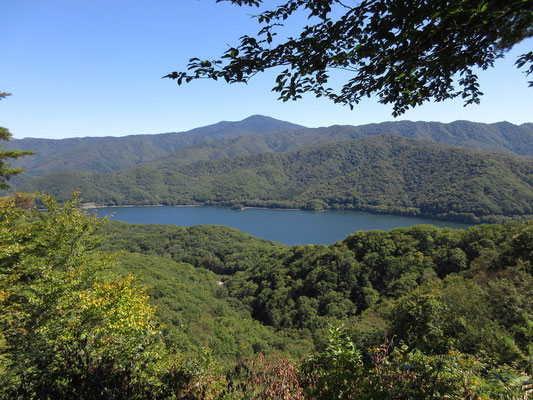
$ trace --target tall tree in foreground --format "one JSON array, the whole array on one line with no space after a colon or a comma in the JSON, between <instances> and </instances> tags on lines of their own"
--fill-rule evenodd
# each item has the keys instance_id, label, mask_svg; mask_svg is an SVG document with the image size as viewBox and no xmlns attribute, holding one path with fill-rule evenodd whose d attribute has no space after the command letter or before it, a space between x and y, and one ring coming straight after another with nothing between
<instances>
[{"instance_id":1,"label":"tall tree in foreground","mask_svg":"<svg viewBox=\"0 0 533 400\"><path fill-rule=\"evenodd\" d=\"M200 78L223 79L229 83L246 82L256 74L275 67L285 68L278 74L273 90L279 93L283 101L299 99L305 91L351 107L365 97L376 95L381 103L393 105L393 115L398 116L410 108L430 100L441 101L461 96L466 104L478 103L481 93L473 67L487 69L516 44L533 35L533 0L365 0L361 1L325 0L286 0L276 8L260 12L254 16L261 28L256 35L241 37L237 45L228 49L219 59L210 61L191 57L187 72L173 72L164 77L178 80L178 84ZM277 41L276 30L301 11L309 16L309 24L303 27L299 36ZM340 89L327 86L331 70L346 70L350 76ZM519 57L516 63L519 68L526 66L528 75L533 72L533 51ZM242 6L261 6L263 0L216 0L227 1Z\"/></svg>"},{"instance_id":2,"label":"tall tree in foreground","mask_svg":"<svg viewBox=\"0 0 533 400\"><path fill-rule=\"evenodd\" d=\"M24 170L20 168L11 168L11 163L4 160L8 159L15 159L23 156L30 155L36 153L33 151L3 150L0 150L0 189L6 189L9 187L6 180L9 180L10 176L22 173ZM0 126L0 140L9 141L11 137L11 134L7 128ZM0 100L3 99L12 94L4 92L0 92ZM1 149L1 143L0 146Z\"/></svg>"}]
</instances>

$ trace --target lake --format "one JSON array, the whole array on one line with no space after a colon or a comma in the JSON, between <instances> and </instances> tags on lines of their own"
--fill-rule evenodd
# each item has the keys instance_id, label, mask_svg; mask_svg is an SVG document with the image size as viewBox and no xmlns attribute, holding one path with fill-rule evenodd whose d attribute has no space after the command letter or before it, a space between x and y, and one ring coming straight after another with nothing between
<instances>
[{"instance_id":1,"label":"lake","mask_svg":"<svg viewBox=\"0 0 533 400\"><path fill-rule=\"evenodd\" d=\"M387 215L372 214L352 211L336 211L316 212L296 210L256 209L233 210L229 208L213 206L188 207L178 206L172 206L140 207L104 207L96 210L100 217L111 215L111 219L132 223L155 224L173 224L183 226L189 226L206 224L230 226L241 230L254 236L279 242L289 245L304 244L330 244L342 239L348 235L360 230L383 230L420 224L430 224L441 227L466 228L472 225L439 221L419 218Z\"/></svg>"}]
</instances>

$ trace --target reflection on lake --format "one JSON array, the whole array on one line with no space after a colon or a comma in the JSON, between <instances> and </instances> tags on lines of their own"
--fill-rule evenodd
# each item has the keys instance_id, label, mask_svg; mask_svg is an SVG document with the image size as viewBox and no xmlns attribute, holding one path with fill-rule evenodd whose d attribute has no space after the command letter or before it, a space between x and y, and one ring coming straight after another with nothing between
<instances>
[{"instance_id":1,"label":"reflection on lake","mask_svg":"<svg viewBox=\"0 0 533 400\"><path fill-rule=\"evenodd\" d=\"M432 224L439 227L466 228L471 225L417 218L387 215L372 214L352 211L335 211L317 212L294 210L256 209L233 210L229 208L212 206L192 207L175 207L171 206L151 207L142 207L105 207L97 209L97 214L102 217L112 214L111 219L132 223L155 224L172 224L187 226L206 224L215 225L227 225L241 230L257 237L280 242L288 245L305 244L331 244L359 230L386 230L398 227L404 227L419 224Z\"/></svg>"}]
</instances>

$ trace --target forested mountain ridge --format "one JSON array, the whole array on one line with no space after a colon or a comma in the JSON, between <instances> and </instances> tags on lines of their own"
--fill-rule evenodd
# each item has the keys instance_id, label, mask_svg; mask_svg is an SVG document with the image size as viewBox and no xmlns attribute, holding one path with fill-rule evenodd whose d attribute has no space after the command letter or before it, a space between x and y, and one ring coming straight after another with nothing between
<instances>
[{"instance_id":1,"label":"forested mountain ridge","mask_svg":"<svg viewBox=\"0 0 533 400\"><path fill-rule=\"evenodd\" d=\"M190 130L186 132L176 132L157 134L132 135L121 137L92 137L61 139L37 139L33 138L15 139L7 143L5 147L11 149L33 149L37 151L36 155L19 161L17 165L27 169L27 173L21 178L26 180L31 177L55 172L80 171L103 173L113 172L161 157L168 153L209 140L218 139L224 139L253 134L261 134L277 131L303 128L302 126L258 115L254 115L241 121L232 122L224 121L211 125Z\"/></svg>"},{"instance_id":2,"label":"forested mountain ridge","mask_svg":"<svg viewBox=\"0 0 533 400\"><path fill-rule=\"evenodd\" d=\"M330 208L360 210L422 216L465 221L476 221L533 215L533 160L499 153L489 153L446 146L428 141L413 140L394 135L377 135L359 139L285 153L269 153L190 163L181 167L145 165L125 170L115 174L97 174L77 173L57 174L38 178L21 188L26 191L49 191L62 200L67 200L75 189L82 189L85 201L105 205L146 204L216 204L240 207L247 206L292 207L318 210Z\"/></svg>"},{"instance_id":3,"label":"forested mountain ridge","mask_svg":"<svg viewBox=\"0 0 533 400\"><path fill-rule=\"evenodd\" d=\"M262 116L253 116L238 122L223 122L182 133L172 133L152 135L135 135L123 137L89 138L78 138L57 140L39 139L29 139L14 140L6 144L6 148L21 149L37 149L37 154L17 162L29 172L14 180L14 185L26 182L33 177L51 173L77 171L109 173L148 162L158 166L169 165L183 165L192 161L212 159L269 152L282 152L324 144L386 133L417 139L426 139L441 143L473 149L500 152L533 158L533 124L514 125L506 122L491 124L457 121L451 123L398 121L358 126L335 126L320 128L308 128Z\"/></svg>"},{"instance_id":4,"label":"forested mountain ridge","mask_svg":"<svg viewBox=\"0 0 533 400\"><path fill-rule=\"evenodd\" d=\"M501 122L488 124L459 120L447 124L438 122L425 122L421 121L415 122L408 121L386 122L375 124L370 124L358 127L362 131L368 134L390 133L416 139L426 139L445 144L480 150L510 153L533 158L533 123L528 123L519 125L515 125L508 122Z\"/></svg>"},{"instance_id":5,"label":"forested mountain ridge","mask_svg":"<svg viewBox=\"0 0 533 400\"><path fill-rule=\"evenodd\" d=\"M447 124L436 122L421 122L400 121L358 126L347 126L337 125L325 128L306 128L295 130L275 132L259 135L250 135L224 140L207 141L196 145L187 147L145 164L158 167L179 167L194 161L205 160L270 152L283 152L381 134L393 134L415 139L426 139L440 143L478 150L493 151L529 157L533 157L533 124L525 124L518 126L505 122L493 124L484 124L465 121L457 121Z\"/></svg>"}]
</instances>

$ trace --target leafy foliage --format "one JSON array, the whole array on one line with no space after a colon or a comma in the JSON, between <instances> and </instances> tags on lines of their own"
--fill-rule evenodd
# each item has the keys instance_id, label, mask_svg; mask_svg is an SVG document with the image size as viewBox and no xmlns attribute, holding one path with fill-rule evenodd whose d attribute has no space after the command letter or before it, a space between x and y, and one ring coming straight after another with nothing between
<instances>
[{"instance_id":1,"label":"leafy foliage","mask_svg":"<svg viewBox=\"0 0 533 400\"><path fill-rule=\"evenodd\" d=\"M329 333L329 342L327 347L318 355L309 360L304 369L308 376L316 376L308 389L309 397L319 399L435 399L518 398L520 394L520 382L517 375L498 376L486 374L485 366L474 357L453 351L437 356L429 356L418 350L411 350L405 345L395 346L389 341L371 350L368 358L364 361L360 351L342 329L332 329Z\"/></svg>"},{"instance_id":2,"label":"leafy foliage","mask_svg":"<svg viewBox=\"0 0 533 400\"><path fill-rule=\"evenodd\" d=\"M430 100L440 101L461 96L467 104L478 103L481 93L473 67L487 69L513 45L532 35L532 2L525 0L504 1L448 0L437 4L428 0L397 1L369 0L348 4L339 0L288 0L269 10L264 10L254 17L262 29L254 36L243 35L238 45L231 47L217 60L209 61L191 57L188 67L190 72L173 72L164 77L176 80L178 84L200 78L223 79L229 83L246 82L259 72L278 67L285 68L278 74L273 90L279 93L283 101L300 99L305 92L326 97L337 103L353 106L365 98L376 94L381 103L394 105L393 115L398 116L410 108ZM310 23L302 28L299 36L278 40L276 36L280 26L300 12L307 14ZM328 87L331 70L346 70L348 78L340 90ZM532 62L531 52L521 56L516 63L520 67ZM234 4L259 6L263 1L229 0ZM456 89L453 81L457 76L460 89Z\"/></svg>"},{"instance_id":3,"label":"leafy foliage","mask_svg":"<svg viewBox=\"0 0 533 400\"><path fill-rule=\"evenodd\" d=\"M533 302L529 294L533 289L532 224L482 225L462 231L426 226L401 228L386 232L358 232L331 246L284 246L255 239L227 228L148 226L113 223L105 229L115 237L100 234L103 222L79 209L79 200L67 202L63 208L48 196L43 197L47 212L14 208L14 199L2 203L0 217L0 394L7 398L125 398L230 399L255 398L313 399L350 398L516 398L531 371ZM200 256L218 257L217 266L202 262ZM133 285L132 272L146 289ZM225 273L219 277L207 268Z\"/></svg>"},{"instance_id":4,"label":"leafy foliage","mask_svg":"<svg viewBox=\"0 0 533 400\"><path fill-rule=\"evenodd\" d=\"M102 270L111 266L111 257L94 250L95 245L104 238L97 233L103 223L95 217L90 217L78 209L78 201L72 200L62 208L48 196L42 196L47 213L34 210L30 213L17 208L10 202L1 203L1 223L0 286L2 315L0 321L0 394L7 398L76 398L93 399L107 397L132 399L145 397L149 393L157 395L162 387L161 371L168 353L162 343L154 316L154 309L147 304L147 298L140 289L132 286L132 278L113 283L101 281Z\"/></svg>"}]
</instances>

